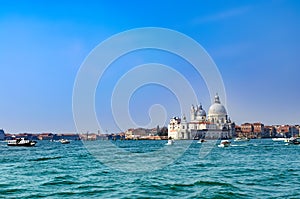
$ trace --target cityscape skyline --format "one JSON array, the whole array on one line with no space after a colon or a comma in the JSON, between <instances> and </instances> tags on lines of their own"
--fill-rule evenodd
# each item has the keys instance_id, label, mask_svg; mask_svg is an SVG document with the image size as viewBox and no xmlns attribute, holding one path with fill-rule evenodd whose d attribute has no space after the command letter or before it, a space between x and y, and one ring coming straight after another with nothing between
<instances>
[{"instance_id":1,"label":"cityscape skyline","mask_svg":"<svg viewBox=\"0 0 300 199\"><path fill-rule=\"evenodd\" d=\"M0 127L9 132L38 132L42 131L69 132L76 131L72 110L72 95L75 79L81 65L90 52L101 42L113 35L133 28L148 27L163 27L181 32L201 44L215 62L223 79L226 91L226 108L232 120L238 124L249 122L260 122L271 125L280 124L300 124L299 96L299 90L300 59L297 53L300 49L300 28L298 24L300 17L300 3L296 1L280 1L274 2L256 1L246 2L232 1L225 3L219 2L191 1L187 3L176 3L169 1L137 2L98 2L90 1L86 3L73 2L71 5L64 1L58 5L48 0L42 3L29 1L25 3L2 3L0 10L0 42L0 71L2 83L0 89L2 97L0 105ZM123 74L140 64L151 63L164 63L188 78L197 95L199 101L207 111L213 100L202 77L184 60L169 53L150 49L129 53L115 61L103 77L104 86L99 86L95 95L97 116L99 121L105 124L104 128L112 132L118 132L109 107L103 105L108 103L115 84ZM130 100L129 105L132 118L142 126L149 122L149 108L154 104L164 104L167 114L163 125L167 125L169 118L181 115L176 96L166 88L158 85L146 85L136 91ZM188 115L189 109L184 113ZM161 98L153 98L154 95Z\"/></svg>"}]
</instances>

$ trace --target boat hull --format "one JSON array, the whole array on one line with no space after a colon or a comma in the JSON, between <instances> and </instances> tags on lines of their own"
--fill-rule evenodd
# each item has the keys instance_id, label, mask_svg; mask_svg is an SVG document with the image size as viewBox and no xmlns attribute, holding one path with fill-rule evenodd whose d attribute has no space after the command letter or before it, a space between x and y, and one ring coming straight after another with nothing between
<instances>
[{"instance_id":1,"label":"boat hull","mask_svg":"<svg viewBox=\"0 0 300 199\"><path fill-rule=\"evenodd\" d=\"M27 143L9 143L6 145L11 146L27 147L32 147L36 145L36 142L35 141L31 141Z\"/></svg>"},{"instance_id":2,"label":"boat hull","mask_svg":"<svg viewBox=\"0 0 300 199\"><path fill-rule=\"evenodd\" d=\"M231 143L232 142L227 141L229 140L223 140L225 141L221 141L221 143L217 146L220 147L229 147Z\"/></svg>"},{"instance_id":3,"label":"boat hull","mask_svg":"<svg viewBox=\"0 0 300 199\"><path fill-rule=\"evenodd\" d=\"M64 139L60 139L62 140L58 140L63 144L69 144L70 142L71 141Z\"/></svg>"}]
</instances>

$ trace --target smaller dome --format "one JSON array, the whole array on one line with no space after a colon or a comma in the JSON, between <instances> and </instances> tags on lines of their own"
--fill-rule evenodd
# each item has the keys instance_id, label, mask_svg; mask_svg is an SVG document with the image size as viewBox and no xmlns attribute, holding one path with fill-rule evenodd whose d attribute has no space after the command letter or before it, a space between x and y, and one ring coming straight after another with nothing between
<instances>
[{"instance_id":1,"label":"smaller dome","mask_svg":"<svg viewBox=\"0 0 300 199\"><path fill-rule=\"evenodd\" d=\"M201 120L203 117L206 117L206 113L204 109L203 110L202 105L199 105L197 108L196 114L196 118L197 120Z\"/></svg>"},{"instance_id":2,"label":"smaller dome","mask_svg":"<svg viewBox=\"0 0 300 199\"><path fill-rule=\"evenodd\" d=\"M206 112L205 111L202 107L202 105L200 105L199 108L199 112L200 116L206 116Z\"/></svg>"}]
</instances>

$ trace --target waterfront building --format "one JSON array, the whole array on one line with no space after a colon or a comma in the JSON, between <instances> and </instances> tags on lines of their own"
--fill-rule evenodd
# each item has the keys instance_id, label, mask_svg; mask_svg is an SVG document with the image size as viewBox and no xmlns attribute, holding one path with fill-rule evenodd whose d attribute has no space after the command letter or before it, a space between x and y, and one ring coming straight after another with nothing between
<instances>
[{"instance_id":1,"label":"waterfront building","mask_svg":"<svg viewBox=\"0 0 300 199\"><path fill-rule=\"evenodd\" d=\"M241 128L242 134L245 136L243 137L252 138L256 137L254 135L254 128L253 124L249 123L243 123L245 124L241 124Z\"/></svg>"},{"instance_id":2,"label":"waterfront building","mask_svg":"<svg viewBox=\"0 0 300 199\"><path fill-rule=\"evenodd\" d=\"M241 125L241 130L243 135L248 138L261 138L265 133L265 129L264 124L261 123L261 122L258 122L254 123L245 123Z\"/></svg>"},{"instance_id":3,"label":"waterfront building","mask_svg":"<svg viewBox=\"0 0 300 199\"><path fill-rule=\"evenodd\" d=\"M52 140L54 135L55 134L49 133L42 133L38 135L38 139L41 140Z\"/></svg>"},{"instance_id":4,"label":"waterfront building","mask_svg":"<svg viewBox=\"0 0 300 199\"><path fill-rule=\"evenodd\" d=\"M87 132L88 133L80 134L79 133L79 138L80 140L89 141L93 141L98 140L96 139L100 136L99 135L95 133L91 133Z\"/></svg>"},{"instance_id":5,"label":"waterfront building","mask_svg":"<svg viewBox=\"0 0 300 199\"><path fill-rule=\"evenodd\" d=\"M241 129L243 133L245 133L249 134L253 132L254 128L252 124L250 123L243 123L245 124L241 124Z\"/></svg>"},{"instance_id":6,"label":"waterfront building","mask_svg":"<svg viewBox=\"0 0 300 199\"><path fill-rule=\"evenodd\" d=\"M264 133L262 134L262 138L269 138L277 136L276 135L276 131L275 127L271 126L265 126L264 129Z\"/></svg>"},{"instance_id":7,"label":"waterfront building","mask_svg":"<svg viewBox=\"0 0 300 199\"><path fill-rule=\"evenodd\" d=\"M264 133L264 124L263 124L260 122L255 122L257 123L253 123L253 129L254 133L260 134L259 133L261 134L263 131Z\"/></svg>"},{"instance_id":8,"label":"waterfront building","mask_svg":"<svg viewBox=\"0 0 300 199\"><path fill-rule=\"evenodd\" d=\"M0 140L4 140L5 138L5 134L3 129L0 129Z\"/></svg>"},{"instance_id":9,"label":"waterfront building","mask_svg":"<svg viewBox=\"0 0 300 199\"><path fill-rule=\"evenodd\" d=\"M237 136L238 137L245 137L242 133L241 126L235 125L235 133Z\"/></svg>"},{"instance_id":10,"label":"waterfront building","mask_svg":"<svg viewBox=\"0 0 300 199\"><path fill-rule=\"evenodd\" d=\"M274 128L276 128L277 133L276 137L292 137L297 136L299 135L299 131L296 126L288 125L278 125Z\"/></svg>"},{"instance_id":11,"label":"waterfront building","mask_svg":"<svg viewBox=\"0 0 300 199\"><path fill-rule=\"evenodd\" d=\"M133 139L133 130L135 129L128 129L125 133L125 139L129 139L127 140Z\"/></svg>"},{"instance_id":12,"label":"waterfront building","mask_svg":"<svg viewBox=\"0 0 300 199\"><path fill-rule=\"evenodd\" d=\"M78 134L74 133L69 133L71 134L56 134L52 137L57 137L59 139L74 140L80 140L80 138Z\"/></svg>"},{"instance_id":13,"label":"waterfront building","mask_svg":"<svg viewBox=\"0 0 300 199\"><path fill-rule=\"evenodd\" d=\"M295 125L296 130L297 128L298 133L298 137L300 137L300 125Z\"/></svg>"},{"instance_id":14,"label":"waterfront building","mask_svg":"<svg viewBox=\"0 0 300 199\"><path fill-rule=\"evenodd\" d=\"M34 136L29 134L25 135L21 135L22 137L29 137L30 135L30 139L35 139L34 137L36 137L36 139L40 140L57 140L61 139L72 140L80 140L80 138L78 134L74 133L59 134L49 133L42 133Z\"/></svg>"},{"instance_id":15,"label":"waterfront building","mask_svg":"<svg viewBox=\"0 0 300 199\"><path fill-rule=\"evenodd\" d=\"M148 136L149 134L147 131L147 129L139 128L135 129L134 129L132 133L133 139L140 139L140 138Z\"/></svg>"},{"instance_id":16,"label":"waterfront building","mask_svg":"<svg viewBox=\"0 0 300 199\"><path fill-rule=\"evenodd\" d=\"M174 139L198 139L202 138L209 139L230 138L235 135L235 124L231 122L227 114L226 108L222 105L218 95L216 95L214 99L214 103L211 105L207 115L201 104L197 106L192 105L190 112L190 119L189 123L184 115L182 119L178 117L172 117L168 126L168 137L172 137Z\"/></svg>"},{"instance_id":17,"label":"waterfront building","mask_svg":"<svg viewBox=\"0 0 300 199\"><path fill-rule=\"evenodd\" d=\"M253 123L253 132L256 138L261 138L263 133L264 133L264 124L263 124L260 122L255 122L257 123Z\"/></svg>"}]
</instances>

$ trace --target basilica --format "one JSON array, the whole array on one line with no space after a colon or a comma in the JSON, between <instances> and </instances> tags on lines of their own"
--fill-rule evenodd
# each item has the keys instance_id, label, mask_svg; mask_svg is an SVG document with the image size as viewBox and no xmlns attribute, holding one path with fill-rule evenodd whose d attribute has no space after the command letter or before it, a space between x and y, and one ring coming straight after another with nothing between
<instances>
[{"instance_id":1,"label":"basilica","mask_svg":"<svg viewBox=\"0 0 300 199\"><path fill-rule=\"evenodd\" d=\"M214 99L214 103L210 107L207 115L201 104L197 106L192 105L190 112L190 121L188 121L184 115L182 118L176 117L172 118L168 126L168 137L175 139L228 139L233 137L235 133L235 124L231 122L230 118L228 117L227 112L225 108L221 103L217 93Z\"/></svg>"}]
</instances>

